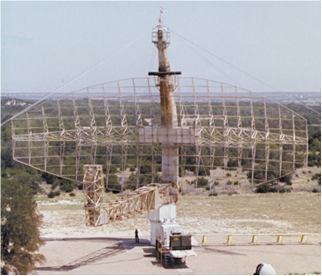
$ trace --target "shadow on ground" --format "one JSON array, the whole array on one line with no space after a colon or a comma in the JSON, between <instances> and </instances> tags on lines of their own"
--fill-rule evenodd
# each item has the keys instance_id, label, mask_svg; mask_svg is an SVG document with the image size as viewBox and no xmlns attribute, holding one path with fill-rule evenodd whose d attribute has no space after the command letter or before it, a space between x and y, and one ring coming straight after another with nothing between
<instances>
[{"instance_id":1,"label":"shadow on ground","mask_svg":"<svg viewBox=\"0 0 322 276\"><path fill-rule=\"evenodd\" d=\"M36 268L37 271L69 271L85 265L89 265L90 264L109 257L114 256L121 253L136 247L143 247L149 245L150 243L149 241L144 239L137 243L132 239L108 238L64 238L62 239L47 239L47 241L74 241L85 240L102 241L107 240L112 241L116 241L116 244L112 246L107 246L105 247L90 253L67 264L60 266L44 266Z\"/></svg>"}]
</instances>

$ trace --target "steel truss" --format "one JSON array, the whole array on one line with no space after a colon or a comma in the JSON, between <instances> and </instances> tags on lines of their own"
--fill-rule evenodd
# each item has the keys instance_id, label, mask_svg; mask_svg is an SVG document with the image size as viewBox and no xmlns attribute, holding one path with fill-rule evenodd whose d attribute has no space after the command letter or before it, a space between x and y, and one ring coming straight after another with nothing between
<instances>
[{"instance_id":1,"label":"steel truss","mask_svg":"<svg viewBox=\"0 0 322 276\"><path fill-rule=\"evenodd\" d=\"M104 190L104 179L102 169L102 165L84 165L84 172L83 187L85 199L84 207L85 211L85 222L87 226L97 226L101 224L101 207L103 198Z\"/></svg>"},{"instance_id":2,"label":"steel truss","mask_svg":"<svg viewBox=\"0 0 322 276\"><path fill-rule=\"evenodd\" d=\"M123 193L119 196L117 200L107 203L103 203L104 191L104 176L102 170L102 165L83 165L84 172L83 187L85 199L84 209L85 207L85 221L87 226L97 226L117 220L121 220L130 216L155 209L163 204L173 203L176 202L176 198L174 189L177 189L169 184L165 185L161 185L146 186L136 189L135 191Z\"/></svg>"}]
</instances>

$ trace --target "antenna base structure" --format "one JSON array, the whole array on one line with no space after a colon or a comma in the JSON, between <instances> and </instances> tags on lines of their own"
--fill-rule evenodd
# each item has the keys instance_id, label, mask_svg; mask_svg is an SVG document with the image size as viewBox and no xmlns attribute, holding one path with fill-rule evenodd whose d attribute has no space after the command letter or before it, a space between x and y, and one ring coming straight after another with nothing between
<instances>
[{"instance_id":1,"label":"antenna base structure","mask_svg":"<svg viewBox=\"0 0 322 276\"><path fill-rule=\"evenodd\" d=\"M101 224L101 205L103 200L104 190L104 178L102 165L84 165L83 168L84 170L83 187L85 199L84 207L85 211L85 222L87 226L97 226Z\"/></svg>"}]
</instances>

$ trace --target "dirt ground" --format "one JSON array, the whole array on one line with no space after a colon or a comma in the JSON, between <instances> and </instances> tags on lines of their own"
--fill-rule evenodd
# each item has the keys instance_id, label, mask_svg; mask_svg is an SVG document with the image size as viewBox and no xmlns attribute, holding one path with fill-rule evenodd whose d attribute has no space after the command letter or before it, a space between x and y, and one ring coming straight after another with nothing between
<instances>
[{"instance_id":1,"label":"dirt ground","mask_svg":"<svg viewBox=\"0 0 322 276\"><path fill-rule=\"evenodd\" d=\"M188 258L186 268L165 269L157 264L153 255L153 249L148 244L149 232L149 223L144 214L125 220L95 228L89 228L84 225L84 212L82 206L82 197L79 192L74 198L67 195L52 199L39 196L38 207L43 216L43 225L40 233L47 241L40 251L48 260L33 272L39 274L252 274L257 264L262 261L271 263L279 274L290 274L317 273L321 271L320 252L320 194L307 192L297 192L280 194L252 194L222 195L211 197L205 195L181 196L177 205L177 220L185 232L191 233L196 241L200 243L203 235L208 237L208 245L204 247L198 246L194 248L198 256ZM135 246L132 239L134 228L138 228L141 238L146 240L139 246ZM284 245L276 245L276 234L293 234L288 237L283 238ZM300 234L309 233L306 237L306 245L299 245ZM224 245L228 234L233 234L232 246ZM257 234L258 245L249 246L253 234ZM115 195L107 195L105 200L111 199Z\"/></svg>"},{"instance_id":2,"label":"dirt ground","mask_svg":"<svg viewBox=\"0 0 322 276\"><path fill-rule=\"evenodd\" d=\"M272 194L259 194L223 195L212 197L202 195L188 196L190 195L181 196L177 204L177 221L185 231L194 235L211 234L215 233L228 234L237 233L241 234L290 233L320 233L320 209L320 193L298 192L296 193ZM148 236L150 227L145 213L122 221L118 221L95 228L86 227L84 223L84 213L81 193L71 199L68 195L53 199L42 198L38 203L38 207L43 216L43 225L41 229L41 235L46 238L79 237L103 237L110 236L125 237L132 236L134 228L138 228L142 234Z\"/></svg>"}]
</instances>

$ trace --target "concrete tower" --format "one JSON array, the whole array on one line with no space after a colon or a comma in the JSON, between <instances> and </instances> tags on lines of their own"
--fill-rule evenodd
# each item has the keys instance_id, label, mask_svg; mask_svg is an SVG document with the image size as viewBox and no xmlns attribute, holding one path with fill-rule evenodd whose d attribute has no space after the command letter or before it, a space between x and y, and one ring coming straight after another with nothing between
<instances>
[{"instance_id":1,"label":"concrete tower","mask_svg":"<svg viewBox=\"0 0 322 276\"><path fill-rule=\"evenodd\" d=\"M176 132L171 130L178 127L178 121L175 100L173 95L174 89L174 82L173 75L178 75L182 72L171 72L170 65L167 54L167 49L170 43L169 32L167 28L163 26L161 21L162 9L160 13L159 23L153 31L152 36L152 41L158 49L159 68L158 72L149 72L149 75L158 76L159 80L160 98L161 131L163 135L167 135L169 138L161 144L162 150L162 174L161 178L162 182L177 182L179 169L178 148L174 141L177 139L172 139L171 136L177 137Z\"/></svg>"}]
</instances>

